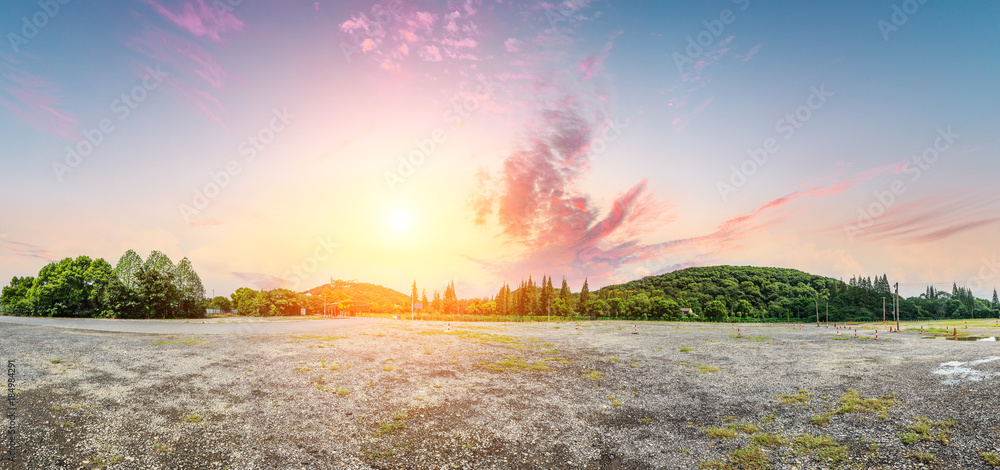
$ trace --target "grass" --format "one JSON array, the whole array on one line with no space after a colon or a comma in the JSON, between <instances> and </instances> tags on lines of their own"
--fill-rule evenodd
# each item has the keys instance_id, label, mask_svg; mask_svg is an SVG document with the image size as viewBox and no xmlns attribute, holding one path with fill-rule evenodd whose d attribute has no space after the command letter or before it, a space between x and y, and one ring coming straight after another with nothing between
<instances>
[{"instance_id":1,"label":"grass","mask_svg":"<svg viewBox=\"0 0 1000 470\"><path fill-rule=\"evenodd\" d=\"M598 382L602 380L604 380L604 375L602 372L594 370L589 373L585 374L585 377L590 380L594 382Z\"/></svg>"},{"instance_id":2,"label":"grass","mask_svg":"<svg viewBox=\"0 0 1000 470\"><path fill-rule=\"evenodd\" d=\"M784 405L801 405L808 404L811 399L811 394L807 390L801 389L794 395L783 394L779 395L780 403Z\"/></svg>"},{"instance_id":3,"label":"grass","mask_svg":"<svg viewBox=\"0 0 1000 470\"><path fill-rule=\"evenodd\" d=\"M58 364L62 362L61 359L54 359L49 362L53 364Z\"/></svg>"},{"instance_id":4,"label":"grass","mask_svg":"<svg viewBox=\"0 0 1000 470\"><path fill-rule=\"evenodd\" d=\"M339 388L336 393L340 396L346 396L350 394L351 392L352 391L343 388Z\"/></svg>"},{"instance_id":5,"label":"grass","mask_svg":"<svg viewBox=\"0 0 1000 470\"><path fill-rule=\"evenodd\" d=\"M152 447L153 450L159 452L168 452L171 450L167 447L159 443L155 443Z\"/></svg>"},{"instance_id":6,"label":"grass","mask_svg":"<svg viewBox=\"0 0 1000 470\"><path fill-rule=\"evenodd\" d=\"M721 370L717 367L709 366L697 366L697 370L702 374L719 372Z\"/></svg>"},{"instance_id":7,"label":"grass","mask_svg":"<svg viewBox=\"0 0 1000 470\"><path fill-rule=\"evenodd\" d=\"M394 411L393 420L387 423L382 423L376 433L376 437L380 437L393 434L399 430L404 429L407 425L408 414L405 411L399 410L395 412Z\"/></svg>"},{"instance_id":8,"label":"grass","mask_svg":"<svg viewBox=\"0 0 1000 470\"><path fill-rule=\"evenodd\" d=\"M542 361L537 361L532 365L530 365L518 356L505 356L505 358L494 363L488 364L482 362L475 364L478 366L494 372L512 372L535 371L545 371L550 369L545 364L549 359ZM564 364L567 361L563 360Z\"/></svg>"},{"instance_id":9,"label":"grass","mask_svg":"<svg viewBox=\"0 0 1000 470\"><path fill-rule=\"evenodd\" d=\"M190 413L190 414L186 416L183 420L184 424L185 423L199 424L202 423L203 419L201 416L195 413Z\"/></svg>"},{"instance_id":10,"label":"grass","mask_svg":"<svg viewBox=\"0 0 1000 470\"><path fill-rule=\"evenodd\" d=\"M801 435L794 438L794 452L801 455L808 454L813 454L817 461L837 463L846 460L848 452L847 447L839 445L832 437L824 435Z\"/></svg>"},{"instance_id":11,"label":"grass","mask_svg":"<svg viewBox=\"0 0 1000 470\"><path fill-rule=\"evenodd\" d=\"M979 452L979 454L984 460L986 464L992 467L1000 467L1000 457L993 453L987 452Z\"/></svg>"},{"instance_id":12,"label":"grass","mask_svg":"<svg viewBox=\"0 0 1000 470\"><path fill-rule=\"evenodd\" d=\"M390 372L394 370L394 366L390 364L385 364L382 369L387 372Z\"/></svg>"},{"instance_id":13,"label":"grass","mask_svg":"<svg viewBox=\"0 0 1000 470\"><path fill-rule=\"evenodd\" d=\"M758 342L762 342L769 341L770 338L762 336L742 336L730 335L732 338L737 339L754 341Z\"/></svg>"},{"instance_id":14,"label":"grass","mask_svg":"<svg viewBox=\"0 0 1000 470\"><path fill-rule=\"evenodd\" d=\"M694 351L694 349L692 348L687 347L683 347L678 350L681 352L687 352Z\"/></svg>"},{"instance_id":15,"label":"grass","mask_svg":"<svg viewBox=\"0 0 1000 470\"><path fill-rule=\"evenodd\" d=\"M704 430L704 433L709 437L717 439L732 439L736 437L737 433L735 429L727 427L709 427Z\"/></svg>"},{"instance_id":16,"label":"grass","mask_svg":"<svg viewBox=\"0 0 1000 470\"><path fill-rule=\"evenodd\" d=\"M174 341L157 341L149 344L154 345L163 345L186 344L194 344L199 342L200 340L196 338L191 338L182 340Z\"/></svg>"},{"instance_id":17,"label":"grass","mask_svg":"<svg viewBox=\"0 0 1000 470\"><path fill-rule=\"evenodd\" d=\"M915 460L922 463L933 463L936 461L936 457L929 453L923 452L911 451L906 454L907 457Z\"/></svg>"},{"instance_id":18,"label":"grass","mask_svg":"<svg viewBox=\"0 0 1000 470\"><path fill-rule=\"evenodd\" d=\"M773 447L785 445L788 441L779 434L763 433L755 434L752 439L755 445L766 447Z\"/></svg>"},{"instance_id":19,"label":"grass","mask_svg":"<svg viewBox=\"0 0 1000 470\"><path fill-rule=\"evenodd\" d=\"M735 450L730 454L730 461L738 467L736 468L751 470L764 470L770 468L771 461L763 452L759 447L755 446L751 446Z\"/></svg>"},{"instance_id":20,"label":"grass","mask_svg":"<svg viewBox=\"0 0 1000 470\"><path fill-rule=\"evenodd\" d=\"M879 398L872 397L868 398L861 397L855 389L849 389L839 400L836 408L816 416L810 418L809 423L822 427L827 425L832 417L839 414L856 413L870 413L877 412L880 419L888 419L888 410L901 403L897 398L897 393L887 394L883 395Z\"/></svg>"},{"instance_id":21,"label":"grass","mask_svg":"<svg viewBox=\"0 0 1000 470\"><path fill-rule=\"evenodd\" d=\"M760 427L756 425L748 423L741 423L735 425L736 429L743 432L747 434L754 434L760 431Z\"/></svg>"},{"instance_id":22,"label":"grass","mask_svg":"<svg viewBox=\"0 0 1000 470\"><path fill-rule=\"evenodd\" d=\"M934 441L948 445L951 432L950 428L954 426L954 420L942 421L932 421L923 417L918 416L913 419L917 422L906 427L907 432L902 434L901 437L904 443L912 445L919 440Z\"/></svg>"}]
</instances>

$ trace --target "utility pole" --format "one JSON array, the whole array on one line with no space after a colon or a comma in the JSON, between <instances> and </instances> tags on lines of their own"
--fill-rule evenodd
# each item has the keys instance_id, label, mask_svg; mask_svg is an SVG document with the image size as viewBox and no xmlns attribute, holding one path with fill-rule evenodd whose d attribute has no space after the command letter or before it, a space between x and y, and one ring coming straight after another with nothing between
<instances>
[{"instance_id":1,"label":"utility pole","mask_svg":"<svg viewBox=\"0 0 1000 470\"><path fill-rule=\"evenodd\" d=\"M896 325L897 333L899 330L899 304L898 283L899 282L895 283L895 301L896 309L895 307L896 319Z\"/></svg>"}]
</instances>

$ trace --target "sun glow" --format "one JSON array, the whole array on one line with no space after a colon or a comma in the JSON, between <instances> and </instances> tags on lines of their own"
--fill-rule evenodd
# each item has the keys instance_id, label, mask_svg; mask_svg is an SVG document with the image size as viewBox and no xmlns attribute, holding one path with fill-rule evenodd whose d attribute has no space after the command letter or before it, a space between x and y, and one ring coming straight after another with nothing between
<instances>
[{"instance_id":1,"label":"sun glow","mask_svg":"<svg viewBox=\"0 0 1000 470\"><path fill-rule=\"evenodd\" d=\"M400 211L393 214L392 219L392 226L398 229L403 229L409 226L410 219L408 214Z\"/></svg>"}]
</instances>

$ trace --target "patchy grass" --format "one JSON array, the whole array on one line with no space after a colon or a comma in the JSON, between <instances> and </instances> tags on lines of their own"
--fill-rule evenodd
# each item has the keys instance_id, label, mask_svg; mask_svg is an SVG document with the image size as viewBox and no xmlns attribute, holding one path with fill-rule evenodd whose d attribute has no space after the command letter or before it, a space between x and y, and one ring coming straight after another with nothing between
<instances>
[{"instance_id":1,"label":"patchy grass","mask_svg":"<svg viewBox=\"0 0 1000 470\"><path fill-rule=\"evenodd\" d=\"M832 417L837 413L834 412L828 412L812 417L809 420L810 424L816 425L822 427L827 425Z\"/></svg>"},{"instance_id":2,"label":"patchy grass","mask_svg":"<svg viewBox=\"0 0 1000 470\"><path fill-rule=\"evenodd\" d=\"M687 352L694 351L694 349L692 348L687 347L683 347L678 350L681 352Z\"/></svg>"},{"instance_id":3,"label":"patchy grass","mask_svg":"<svg viewBox=\"0 0 1000 470\"><path fill-rule=\"evenodd\" d=\"M598 382L604 380L604 375L602 372L594 370L584 375L586 378L594 382Z\"/></svg>"},{"instance_id":4,"label":"patchy grass","mask_svg":"<svg viewBox=\"0 0 1000 470\"><path fill-rule=\"evenodd\" d=\"M162 444L158 443L154 443L152 447L153 450L159 452L170 452L170 449L166 446Z\"/></svg>"},{"instance_id":5,"label":"patchy grass","mask_svg":"<svg viewBox=\"0 0 1000 470\"><path fill-rule=\"evenodd\" d=\"M350 390L343 388L339 388L336 393L340 396L346 396L350 394L351 392Z\"/></svg>"},{"instance_id":6,"label":"patchy grass","mask_svg":"<svg viewBox=\"0 0 1000 470\"><path fill-rule=\"evenodd\" d=\"M770 338L762 336L747 336L739 335L741 336L734 335L730 335L730 337L740 340L748 340L752 341L761 342L769 341Z\"/></svg>"},{"instance_id":7,"label":"patchy grass","mask_svg":"<svg viewBox=\"0 0 1000 470\"><path fill-rule=\"evenodd\" d=\"M717 439L732 439L736 437L737 433L735 429L728 427L709 427L704 430L704 433L709 437Z\"/></svg>"},{"instance_id":8,"label":"patchy grass","mask_svg":"<svg viewBox=\"0 0 1000 470\"><path fill-rule=\"evenodd\" d=\"M407 424L408 415L405 411L399 410L394 413L392 421L380 425L376 433L376 437L381 437L387 435L391 435L400 430L406 428Z\"/></svg>"},{"instance_id":9,"label":"patchy grass","mask_svg":"<svg viewBox=\"0 0 1000 470\"><path fill-rule=\"evenodd\" d=\"M394 370L394 366L390 364L387 364L382 367L383 371L388 372L390 372Z\"/></svg>"},{"instance_id":10,"label":"patchy grass","mask_svg":"<svg viewBox=\"0 0 1000 470\"><path fill-rule=\"evenodd\" d=\"M186 416L183 420L184 423L198 424L202 423L203 419L201 416L196 413L190 413L190 414Z\"/></svg>"},{"instance_id":11,"label":"patchy grass","mask_svg":"<svg viewBox=\"0 0 1000 470\"><path fill-rule=\"evenodd\" d=\"M325 342L332 341L338 339L346 339L348 336L333 336L311 335L292 335L291 337L295 339L315 339L319 341L323 341Z\"/></svg>"},{"instance_id":12,"label":"patchy grass","mask_svg":"<svg viewBox=\"0 0 1000 470\"><path fill-rule=\"evenodd\" d=\"M923 417L918 416L914 418L915 423L907 426L906 430L911 432L902 434L903 442L909 444L914 444L917 440L934 441L948 445L951 432L950 428L954 426L954 420L942 421L932 421Z\"/></svg>"},{"instance_id":13,"label":"patchy grass","mask_svg":"<svg viewBox=\"0 0 1000 470\"><path fill-rule=\"evenodd\" d=\"M760 431L760 427L754 424L746 423L735 424L736 429L750 435L754 434Z\"/></svg>"},{"instance_id":14,"label":"patchy grass","mask_svg":"<svg viewBox=\"0 0 1000 470\"><path fill-rule=\"evenodd\" d=\"M766 447L773 447L785 445L788 441L779 434L763 433L755 434L752 439L755 445Z\"/></svg>"},{"instance_id":15,"label":"patchy grass","mask_svg":"<svg viewBox=\"0 0 1000 470\"><path fill-rule=\"evenodd\" d=\"M58 364L62 362L62 360L60 359L54 359L49 361L53 364Z\"/></svg>"},{"instance_id":16,"label":"patchy grass","mask_svg":"<svg viewBox=\"0 0 1000 470\"><path fill-rule=\"evenodd\" d=\"M195 344L202 340L195 338L191 338L187 339L174 341L157 341L149 344L154 345L164 345L187 344Z\"/></svg>"},{"instance_id":17,"label":"patchy grass","mask_svg":"<svg viewBox=\"0 0 1000 470\"><path fill-rule=\"evenodd\" d=\"M758 446L751 446L735 450L730 455L730 462L738 467L737 468L749 470L765 470L769 468L771 461Z\"/></svg>"},{"instance_id":18,"label":"patchy grass","mask_svg":"<svg viewBox=\"0 0 1000 470\"><path fill-rule=\"evenodd\" d=\"M721 370L717 367L709 366L697 366L697 370L702 374L719 372Z\"/></svg>"},{"instance_id":19,"label":"patchy grass","mask_svg":"<svg viewBox=\"0 0 1000 470\"><path fill-rule=\"evenodd\" d=\"M536 361L532 366L518 356L505 356L505 358L494 363L488 364L482 362L475 364L478 366L494 372L513 372L536 371L546 371L550 369L545 364L546 361Z\"/></svg>"},{"instance_id":20,"label":"patchy grass","mask_svg":"<svg viewBox=\"0 0 1000 470\"><path fill-rule=\"evenodd\" d=\"M780 403L784 405L804 405L809 403L811 399L811 393L803 389L801 389L797 391L797 393L792 395L784 394L779 395Z\"/></svg>"},{"instance_id":21,"label":"patchy grass","mask_svg":"<svg viewBox=\"0 0 1000 470\"><path fill-rule=\"evenodd\" d=\"M924 452L911 451L906 454L907 457L922 463L933 463L936 461L936 457L930 453Z\"/></svg>"},{"instance_id":22,"label":"patchy grass","mask_svg":"<svg viewBox=\"0 0 1000 470\"><path fill-rule=\"evenodd\" d=\"M793 446L795 453L800 455L813 454L817 461L837 463L846 460L848 453L847 447L839 445L832 437L824 435L803 435L795 437Z\"/></svg>"},{"instance_id":23,"label":"patchy grass","mask_svg":"<svg viewBox=\"0 0 1000 470\"><path fill-rule=\"evenodd\" d=\"M987 465L989 465L992 467L1000 467L1000 457L993 453L987 452L979 452L980 457L982 457Z\"/></svg>"},{"instance_id":24,"label":"patchy grass","mask_svg":"<svg viewBox=\"0 0 1000 470\"><path fill-rule=\"evenodd\" d=\"M880 398L862 398L855 389L848 389L846 394L839 401L840 407L837 411L838 414L853 413L857 413L861 412L866 413L888 411L891 407L901 403L896 398L898 394L895 393L884 395Z\"/></svg>"}]
</instances>

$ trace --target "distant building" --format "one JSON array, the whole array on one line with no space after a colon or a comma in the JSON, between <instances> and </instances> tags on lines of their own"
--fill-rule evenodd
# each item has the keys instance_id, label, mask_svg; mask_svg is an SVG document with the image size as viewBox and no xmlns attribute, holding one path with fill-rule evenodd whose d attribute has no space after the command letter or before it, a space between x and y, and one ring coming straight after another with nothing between
<instances>
[{"instance_id":1,"label":"distant building","mask_svg":"<svg viewBox=\"0 0 1000 470\"><path fill-rule=\"evenodd\" d=\"M680 309L682 317L691 317L695 316L692 309L690 308L682 308Z\"/></svg>"}]
</instances>

